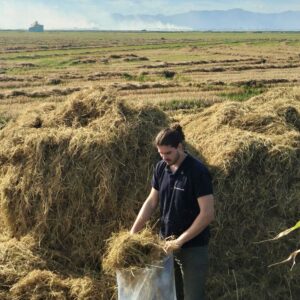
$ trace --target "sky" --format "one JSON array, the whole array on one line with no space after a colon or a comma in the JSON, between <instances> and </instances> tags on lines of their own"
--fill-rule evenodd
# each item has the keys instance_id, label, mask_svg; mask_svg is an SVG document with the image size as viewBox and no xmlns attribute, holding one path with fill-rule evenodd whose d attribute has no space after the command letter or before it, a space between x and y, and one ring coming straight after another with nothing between
<instances>
[{"instance_id":1,"label":"sky","mask_svg":"<svg viewBox=\"0 0 300 300\"><path fill-rule=\"evenodd\" d=\"M73 29L80 28L85 29L120 30L124 29L129 30L151 29L158 28L169 30L183 29L170 24L148 24L144 22L135 20L124 23L116 22L112 15L116 13L125 15L134 14L147 14L151 15L162 14L169 15L196 10L226 10L235 8L239 8L253 12L274 13L292 10L300 11L300 0L245 0L241 1L233 0L135 0L0 0L0 29L27 29L34 21L38 21L44 25L46 29Z\"/></svg>"}]
</instances>

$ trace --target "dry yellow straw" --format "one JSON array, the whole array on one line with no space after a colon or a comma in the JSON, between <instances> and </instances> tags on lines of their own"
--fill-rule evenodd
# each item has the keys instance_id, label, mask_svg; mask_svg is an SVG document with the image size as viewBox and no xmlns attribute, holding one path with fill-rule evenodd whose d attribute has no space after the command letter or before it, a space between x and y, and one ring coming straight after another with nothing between
<instances>
[{"instance_id":1,"label":"dry yellow straw","mask_svg":"<svg viewBox=\"0 0 300 300\"><path fill-rule=\"evenodd\" d=\"M139 268L144 268L155 263L156 262L161 260L166 254L164 250L165 242L160 239L158 235L153 234L150 229L147 228L137 234L131 234L127 231L122 231L113 235L107 242L107 248L102 263L103 270L107 273L114 274L116 270L124 269L131 270Z\"/></svg>"}]
</instances>

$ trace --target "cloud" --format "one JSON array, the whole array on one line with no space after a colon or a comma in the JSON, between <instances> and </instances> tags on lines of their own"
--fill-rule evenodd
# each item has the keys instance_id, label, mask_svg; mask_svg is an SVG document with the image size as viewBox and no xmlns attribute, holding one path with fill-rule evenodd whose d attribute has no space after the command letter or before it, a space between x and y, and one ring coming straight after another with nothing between
<instances>
[{"instance_id":1,"label":"cloud","mask_svg":"<svg viewBox=\"0 0 300 300\"><path fill-rule=\"evenodd\" d=\"M26 29L35 21L37 21L45 26L45 29L77 29L75 28L88 29L117 30L141 30L145 29L150 30L182 30L187 29L170 24L166 24L159 21L130 20L118 21L113 18L111 14L104 10L104 7L100 7L88 0L75 1L69 0L60 6L58 3L52 3L52 5L39 3L33 0L24 2L18 1L4 1L0 2L0 7L1 11L0 16L0 29ZM118 3L123 2L124 6L126 2L125 0L119 0ZM72 2L76 2L76 6L72 8Z\"/></svg>"},{"instance_id":2,"label":"cloud","mask_svg":"<svg viewBox=\"0 0 300 300\"><path fill-rule=\"evenodd\" d=\"M190 30L190 28L177 26L173 24L168 23L164 23L160 21L153 21L148 22L140 20L133 20L131 21L125 21L117 22L116 21L114 30L125 30L123 29L130 30L142 30L163 31L183 31Z\"/></svg>"},{"instance_id":3,"label":"cloud","mask_svg":"<svg viewBox=\"0 0 300 300\"><path fill-rule=\"evenodd\" d=\"M288 10L300 10L300 4L299 0L288 0L284 1L278 0L246 0L242 1L238 0L216 0L214 1L208 0L148 0L113 0L109 1L101 1L112 13L129 14L162 14L169 15L187 12L197 10L225 10L239 8L246 10L268 13L273 12L280 12Z\"/></svg>"},{"instance_id":4,"label":"cloud","mask_svg":"<svg viewBox=\"0 0 300 300\"><path fill-rule=\"evenodd\" d=\"M45 25L45 29L62 29L60 28L70 29L75 27L82 28L90 28L96 25L87 18L81 14L74 12L61 11L58 7L50 7L45 4L41 4L34 3L30 1L26 1L26 3L17 1L12 2L8 2L1 3L0 28L3 29L23 29L27 28L36 20Z\"/></svg>"}]
</instances>

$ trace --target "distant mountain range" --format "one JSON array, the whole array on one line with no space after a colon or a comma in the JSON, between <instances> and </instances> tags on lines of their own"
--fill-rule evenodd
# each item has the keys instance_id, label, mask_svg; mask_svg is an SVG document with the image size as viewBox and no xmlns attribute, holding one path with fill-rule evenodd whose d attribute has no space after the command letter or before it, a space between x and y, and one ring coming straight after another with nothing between
<instances>
[{"instance_id":1,"label":"distant mountain range","mask_svg":"<svg viewBox=\"0 0 300 300\"><path fill-rule=\"evenodd\" d=\"M130 15L114 14L113 17L114 21L121 23L136 23L141 24L145 23L145 30L148 24L160 24L162 28L171 28L191 30L216 31L296 31L300 30L300 11L289 11L278 13L259 13L247 11L240 9L232 9L230 10L194 11L178 14L166 16L167 15Z\"/></svg>"}]
</instances>

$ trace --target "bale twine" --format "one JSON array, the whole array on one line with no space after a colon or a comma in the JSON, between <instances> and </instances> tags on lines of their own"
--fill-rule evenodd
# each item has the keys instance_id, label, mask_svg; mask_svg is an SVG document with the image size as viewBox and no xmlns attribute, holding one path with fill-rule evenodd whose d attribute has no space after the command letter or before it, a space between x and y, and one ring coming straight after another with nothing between
<instances>
[{"instance_id":1,"label":"bale twine","mask_svg":"<svg viewBox=\"0 0 300 300\"><path fill-rule=\"evenodd\" d=\"M288 266L269 269L267 266L288 256L291 251L297 249L298 238L289 237L289 242L278 242L271 244L256 244L254 243L272 237L278 232L290 227L299 219L300 201L300 134L299 130L300 88L292 90L276 90L243 103L229 102L217 104L198 114L183 121L187 140L190 144L191 150L200 154L213 173L215 191L217 216L213 228L213 238L211 244L212 265L209 286L209 299L232 299L238 297L242 299L286 299L293 295L300 295L300 269L288 273Z\"/></svg>"}]
</instances>

